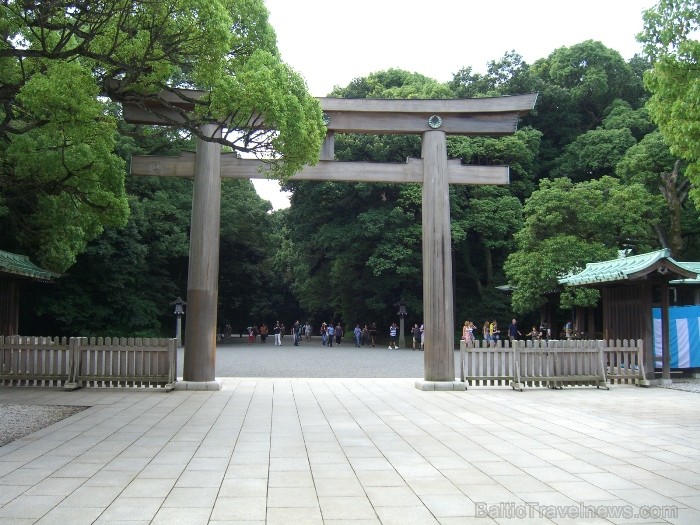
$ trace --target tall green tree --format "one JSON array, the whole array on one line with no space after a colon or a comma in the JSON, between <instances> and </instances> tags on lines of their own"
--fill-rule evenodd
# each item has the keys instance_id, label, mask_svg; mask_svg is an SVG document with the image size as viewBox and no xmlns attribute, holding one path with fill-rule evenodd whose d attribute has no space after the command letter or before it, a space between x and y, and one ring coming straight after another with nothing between
<instances>
[{"instance_id":1,"label":"tall green tree","mask_svg":"<svg viewBox=\"0 0 700 525\"><path fill-rule=\"evenodd\" d=\"M114 154L116 122L107 110L107 97L149 108L150 101L168 102L161 95L180 87L202 89L202 96L191 100L194 110L164 121L197 135L200 123L212 120L229 123L220 142L237 150L269 156L277 175L286 176L317 159L324 131L318 102L308 94L304 80L281 61L263 0L177 0L170 2L111 0L104 2L80 1L28 2L8 0L0 4L0 217L3 227L2 247L27 252L48 268L63 271L73 263L77 254L107 226L124 225L128 214L123 161Z\"/></svg>"},{"instance_id":2,"label":"tall green tree","mask_svg":"<svg viewBox=\"0 0 700 525\"><path fill-rule=\"evenodd\" d=\"M507 296L495 287L506 281L502 269L505 259L515 248L513 236L522 226L522 202L535 189L533 178L541 134L532 128L525 128L512 135L500 138L476 137L453 137L448 140L448 154L453 157L462 158L466 164L505 165L510 166L510 185L502 187L476 186L456 186L452 188L451 210L455 260L456 310L460 319L488 319L509 317L511 311Z\"/></svg>"},{"instance_id":3,"label":"tall green tree","mask_svg":"<svg viewBox=\"0 0 700 525\"><path fill-rule=\"evenodd\" d=\"M234 330L239 330L251 325L259 326L263 322L270 324L283 314L284 295L286 288L276 276L274 261L280 243L278 234L280 221L270 213L271 209L270 203L260 198L250 180L234 180L223 183L222 189L219 303L218 313L220 326L230 323Z\"/></svg>"},{"instance_id":4,"label":"tall green tree","mask_svg":"<svg viewBox=\"0 0 700 525\"><path fill-rule=\"evenodd\" d=\"M408 99L416 98L439 99L448 98L452 95L450 89L445 85L438 83L434 80L418 73L412 73L399 69L392 68L387 70L372 73L365 77L355 79L344 88L336 86L329 96L344 98L375 98Z\"/></svg>"},{"instance_id":5,"label":"tall green tree","mask_svg":"<svg viewBox=\"0 0 700 525\"><path fill-rule=\"evenodd\" d=\"M563 148L574 141L577 137L600 126L613 105L619 100L626 101L635 109L644 103L644 90L639 70L626 62L619 53L597 41L588 40L569 47L559 47L547 57L538 60L528 69L533 78L534 90L540 92L533 116L525 117L524 122L543 132L540 160L538 164L538 177L548 176Z\"/></svg>"},{"instance_id":6,"label":"tall green tree","mask_svg":"<svg viewBox=\"0 0 700 525\"><path fill-rule=\"evenodd\" d=\"M473 73L472 66L462 67L447 84L456 98L477 98L489 96L515 95L535 92L534 78L530 75L530 67L516 51L506 52L500 59L487 62L487 70L485 74Z\"/></svg>"},{"instance_id":7,"label":"tall green tree","mask_svg":"<svg viewBox=\"0 0 700 525\"><path fill-rule=\"evenodd\" d=\"M625 182L643 184L652 195L658 195L660 221L656 226L659 244L670 249L674 258L678 260L688 260L685 256L690 255L692 261L697 255L697 241L695 237L700 225L697 210L689 201L689 194L693 187L692 183L685 175L685 164L671 153L661 133L657 131L646 136L637 144L629 149L617 166L616 173Z\"/></svg>"},{"instance_id":8,"label":"tall green tree","mask_svg":"<svg viewBox=\"0 0 700 525\"><path fill-rule=\"evenodd\" d=\"M27 308L21 327L22 332L58 335L172 336L174 321L171 303L178 296L186 297L192 181L165 177L128 178L130 215L125 227L106 227L100 236L89 243L74 265L54 284L50 295L42 288L22 298ZM250 181L229 180L222 182L219 305L219 325L231 324L236 330L253 323L270 322L286 299L284 286L276 276L272 263L275 256L276 239L269 203L258 196Z\"/></svg>"},{"instance_id":9,"label":"tall green tree","mask_svg":"<svg viewBox=\"0 0 700 525\"><path fill-rule=\"evenodd\" d=\"M620 250L642 253L650 250L655 243L655 236L652 227L658 220L658 203L642 184L622 184L618 179L606 176L599 179L576 183L565 177L540 181L540 187L525 203L523 228L516 234L517 250L508 256L504 269L513 288L512 305L517 312L536 311L544 301L543 293L558 290L558 279L570 273L582 270L587 262L614 258ZM596 290L568 288L562 292L561 307L588 306L594 304L598 297Z\"/></svg>"},{"instance_id":10,"label":"tall green tree","mask_svg":"<svg viewBox=\"0 0 700 525\"><path fill-rule=\"evenodd\" d=\"M647 104L648 109L673 154L683 159L688 163L686 174L697 188L700 178L700 44L697 38L697 32L700 27L700 2L696 0L659 0L656 5L644 12L644 31L637 36L653 64L653 68L646 73L644 79L646 86L652 94ZM692 193L696 206L700 206L700 195L695 188Z\"/></svg>"},{"instance_id":11,"label":"tall green tree","mask_svg":"<svg viewBox=\"0 0 700 525\"><path fill-rule=\"evenodd\" d=\"M115 336L127 337L172 335L174 320L170 303L178 296L184 296L183 290L186 278L189 243L188 235L192 185L191 181L186 179L139 178L129 197L130 215L124 227L106 227L98 237L88 243L84 252L77 256L76 261L52 287L51 293L29 294L23 297L23 304L29 308L22 320L21 333L48 335Z\"/></svg>"},{"instance_id":12,"label":"tall green tree","mask_svg":"<svg viewBox=\"0 0 700 525\"><path fill-rule=\"evenodd\" d=\"M550 177L568 177L577 182L600 178L601 176L614 174L616 166L629 148L633 146L636 142L630 130L626 128L614 129L597 128L580 135L564 148L562 154L556 159L555 166L550 173Z\"/></svg>"}]
</instances>

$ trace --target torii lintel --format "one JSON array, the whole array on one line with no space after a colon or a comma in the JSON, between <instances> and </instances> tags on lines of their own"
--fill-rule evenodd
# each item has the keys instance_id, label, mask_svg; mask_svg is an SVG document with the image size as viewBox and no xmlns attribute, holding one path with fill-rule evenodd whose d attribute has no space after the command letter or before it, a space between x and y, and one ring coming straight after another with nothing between
<instances>
[{"instance_id":1,"label":"torii lintel","mask_svg":"<svg viewBox=\"0 0 700 525\"><path fill-rule=\"evenodd\" d=\"M322 161L313 166L306 166L299 172L291 177L290 180L340 181L386 183L424 183L424 168L422 159L409 158L405 164L389 163ZM133 156L131 162L131 175L148 176L194 177L196 154L185 152L177 156ZM509 184L509 166L499 166L462 165L460 159L450 159L447 164L448 184L504 185ZM268 179L269 164L260 160L238 158L235 153L222 153L220 172L221 178L252 179Z\"/></svg>"},{"instance_id":2,"label":"torii lintel","mask_svg":"<svg viewBox=\"0 0 700 525\"><path fill-rule=\"evenodd\" d=\"M520 95L465 99L415 99L407 100L385 99L351 99L322 97L318 99L323 112L328 132L378 134L419 134L436 129L451 135L484 135L497 136L511 134L516 131L519 118L533 110L537 97L537 93ZM189 90L161 93L151 102L141 105L126 101L122 103L124 120L130 123L159 125L182 122L181 112L193 110L198 99L206 95L205 91ZM246 127L266 128L260 116L254 116Z\"/></svg>"}]
</instances>

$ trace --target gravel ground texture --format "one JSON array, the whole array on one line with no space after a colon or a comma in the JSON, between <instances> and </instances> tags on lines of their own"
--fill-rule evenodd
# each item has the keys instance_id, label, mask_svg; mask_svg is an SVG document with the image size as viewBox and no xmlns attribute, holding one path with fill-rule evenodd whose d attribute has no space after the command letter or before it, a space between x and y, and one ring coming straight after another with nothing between
<instances>
[{"instance_id":1,"label":"gravel ground texture","mask_svg":"<svg viewBox=\"0 0 700 525\"><path fill-rule=\"evenodd\" d=\"M231 344L218 345L216 351L216 377L341 378L422 378L424 374L424 355L422 351L414 351L410 349L388 349L386 344L378 344L374 347L356 347L354 343L346 339L339 345L322 347L320 337L314 337L310 342L302 341L299 346L294 346L291 336L286 336L283 340L283 346L274 346L273 340L269 338L265 344L261 344L259 338L257 343L238 342ZM178 350L178 376L182 377L184 357L183 348ZM459 351L455 351L455 370L459 370Z\"/></svg>"},{"instance_id":2,"label":"gravel ground texture","mask_svg":"<svg viewBox=\"0 0 700 525\"><path fill-rule=\"evenodd\" d=\"M700 379L688 378L676 378L671 385L665 386L660 385L660 387L670 389L696 393L700 393Z\"/></svg>"},{"instance_id":3,"label":"gravel ground texture","mask_svg":"<svg viewBox=\"0 0 700 525\"><path fill-rule=\"evenodd\" d=\"M42 405L30 405L0 404L0 446L4 445L62 420L87 408L80 406Z\"/></svg>"}]
</instances>

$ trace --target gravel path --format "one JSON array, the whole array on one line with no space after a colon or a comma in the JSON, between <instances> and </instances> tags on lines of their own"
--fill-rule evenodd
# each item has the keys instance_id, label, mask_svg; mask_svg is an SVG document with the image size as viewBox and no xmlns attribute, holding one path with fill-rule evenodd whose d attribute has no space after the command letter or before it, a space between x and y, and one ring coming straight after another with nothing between
<instances>
[{"instance_id":1,"label":"gravel path","mask_svg":"<svg viewBox=\"0 0 700 525\"><path fill-rule=\"evenodd\" d=\"M673 384L666 386L661 386L662 388L666 388L670 389L696 393L700 393L700 379L682 378L673 379Z\"/></svg>"},{"instance_id":2,"label":"gravel path","mask_svg":"<svg viewBox=\"0 0 700 525\"><path fill-rule=\"evenodd\" d=\"M314 338L309 342L302 342L299 347L293 345L291 336L283 339L283 346L277 348L270 337L265 345L258 342L253 344L241 343L218 345L216 353L216 377L275 377L286 378L290 377L321 378L422 378L424 374L424 352L407 349L387 349L386 345L358 348L348 339L339 346L323 347L319 338ZM184 358L183 349L178 350L178 375L182 377L182 366ZM455 370L458 370L459 351L455 351Z\"/></svg>"},{"instance_id":3,"label":"gravel path","mask_svg":"<svg viewBox=\"0 0 700 525\"><path fill-rule=\"evenodd\" d=\"M83 410L89 407L50 405L30 405L0 404L0 446L41 429Z\"/></svg>"}]
</instances>

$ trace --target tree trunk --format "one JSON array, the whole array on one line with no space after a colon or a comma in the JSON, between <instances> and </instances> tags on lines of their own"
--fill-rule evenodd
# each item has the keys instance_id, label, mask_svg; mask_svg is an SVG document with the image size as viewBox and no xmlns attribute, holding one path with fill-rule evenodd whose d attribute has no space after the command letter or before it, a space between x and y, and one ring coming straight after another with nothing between
<instances>
[{"instance_id":1,"label":"tree trunk","mask_svg":"<svg viewBox=\"0 0 700 525\"><path fill-rule=\"evenodd\" d=\"M673 169L670 173L663 173L660 175L662 183L659 188L667 203L669 211L670 228L668 238L668 245L674 258L679 258L683 251L683 243L681 223L682 206L688 195L689 187L689 181L684 181L678 184L678 180L680 161L675 162Z\"/></svg>"},{"instance_id":2,"label":"tree trunk","mask_svg":"<svg viewBox=\"0 0 700 525\"><path fill-rule=\"evenodd\" d=\"M485 263L486 273L486 285L489 286L493 281L493 268L492 253L490 248L485 245L484 248Z\"/></svg>"}]
</instances>

